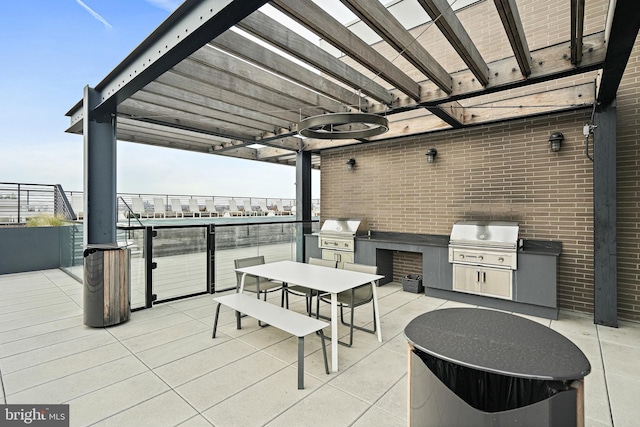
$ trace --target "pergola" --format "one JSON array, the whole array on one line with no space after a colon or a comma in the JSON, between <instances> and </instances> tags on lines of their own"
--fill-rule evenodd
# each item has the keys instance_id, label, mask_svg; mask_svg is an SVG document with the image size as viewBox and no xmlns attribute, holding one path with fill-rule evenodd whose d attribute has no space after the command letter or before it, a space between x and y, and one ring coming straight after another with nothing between
<instances>
[{"instance_id":1,"label":"pergola","mask_svg":"<svg viewBox=\"0 0 640 427\"><path fill-rule=\"evenodd\" d=\"M600 292L608 307L615 302L615 211L616 190L615 177L615 100L617 90L640 27L640 15L633 0L610 0L605 26L595 33L584 34L585 0L563 0L560 10L566 13L567 37L559 42L532 50L515 0L495 0L494 17L501 22L510 47L497 58L484 58L447 0L400 0L386 6L376 0L340 0L360 19L355 25L344 26L320 0L187 0L95 87L86 87L83 99L71 108L69 133L84 134L85 147L86 243L115 242L115 144L117 140L297 166L297 211L300 220L311 219L310 170L321 167L320 154L325 149L479 125L533 115L580 108L594 108L599 159L594 165L596 297ZM302 139L298 134L300 120L330 113L357 112L387 117L389 132L368 138ZM261 8L267 3L318 36L320 45L311 42ZM437 61L430 51L439 42L450 61ZM574 78L599 69L597 80ZM373 44L355 33L378 35ZM400 21L413 16L412 28ZM557 82L551 91L543 86L550 81ZM602 290L597 283L612 284Z\"/></svg>"}]
</instances>

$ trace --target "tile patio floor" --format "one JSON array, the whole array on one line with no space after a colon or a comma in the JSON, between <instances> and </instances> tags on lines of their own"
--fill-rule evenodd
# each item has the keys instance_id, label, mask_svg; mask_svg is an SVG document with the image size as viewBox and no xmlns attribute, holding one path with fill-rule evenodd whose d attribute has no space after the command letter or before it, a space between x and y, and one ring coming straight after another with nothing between
<instances>
[{"instance_id":1,"label":"tile patio floor","mask_svg":"<svg viewBox=\"0 0 640 427\"><path fill-rule=\"evenodd\" d=\"M326 375L323 370L320 342L310 335L305 342L305 390L296 390L296 339L274 328L259 328L253 319L244 320L242 331L236 331L233 312L222 311L218 338L211 340L214 306L209 295L158 305L151 309L133 313L130 322L104 329L84 327L82 315L82 286L59 269L0 276L0 369L3 403L69 403L72 426L320 426L406 426L407 373L406 346L403 329L410 320L425 311L466 305L404 292L398 282L379 287L383 344L373 336L356 330L353 348L340 347L340 372ZM619 329L595 326L590 317L562 311L558 321L533 318L565 335L580 347L591 362L592 371L585 381L587 426L637 426L640 422L640 405L637 401L640 385L640 324L622 322ZM356 319L370 320L370 307L363 307L364 312L357 312ZM291 307L304 312L304 300L298 300Z\"/></svg>"}]
</instances>

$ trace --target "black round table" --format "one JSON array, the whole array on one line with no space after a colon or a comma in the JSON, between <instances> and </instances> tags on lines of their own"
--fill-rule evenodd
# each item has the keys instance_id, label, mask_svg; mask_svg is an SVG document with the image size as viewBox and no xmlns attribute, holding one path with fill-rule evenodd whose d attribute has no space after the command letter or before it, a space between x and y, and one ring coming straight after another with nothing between
<instances>
[{"instance_id":1,"label":"black round table","mask_svg":"<svg viewBox=\"0 0 640 427\"><path fill-rule=\"evenodd\" d=\"M469 308L452 308L433 311L418 316L407 325L404 332L410 347L410 425L430 426L461 425L485 426L500 425L579 425L584 421L582 380L590 371L589 361L578 347L565 337L550 328L528 319L499 311ZM509 403L495 403L501 399L508 399ZM532 424L521 423L529 418Z\"/></svg>"}]
</instances>

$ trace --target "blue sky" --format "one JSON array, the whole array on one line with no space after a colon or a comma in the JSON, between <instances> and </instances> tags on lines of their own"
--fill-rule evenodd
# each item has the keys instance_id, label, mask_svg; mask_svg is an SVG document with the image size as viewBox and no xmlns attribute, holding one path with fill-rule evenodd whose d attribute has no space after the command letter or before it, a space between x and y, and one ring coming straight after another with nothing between
<instances>
[{"instance_id":1,"label":"blue sky","mask_svg":"<svg viewBox=\"0 0 640 427\"><path fill-rule=\"evenodd\" d=\"M182 2L177 0L4 0L0 6L0 52L2 56L0 71L0 101L2 105L0 124L0 182L61 184L65 190L80 191L83 186L83 137L65 133L70 119L64 115L82 96L84 85L95 86ZM118 192L246 196L291 198L295 196L295 168L128 143L118 142ZM313 198L319 198L319 172L313 171Z\"/></svg>"}]
</instances>

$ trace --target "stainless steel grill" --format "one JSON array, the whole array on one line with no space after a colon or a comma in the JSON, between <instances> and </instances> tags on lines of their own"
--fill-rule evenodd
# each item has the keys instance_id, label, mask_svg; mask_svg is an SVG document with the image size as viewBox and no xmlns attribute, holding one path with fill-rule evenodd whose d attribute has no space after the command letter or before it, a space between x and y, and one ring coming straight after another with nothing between
<instances>
[{"instance_id":1,"label":"stainless steel grill","mask_svg":"<svg viewBox=\"0 0 640 427\"><path fill-rule=\"evenodd\" d=\"M512 271L517 269L517 251L520 245L518 224L514 222L507 222L459 221L454 224L451 233L449 247L449 262L453 264L453 289L459 291L479 294L508 299L512 299Z\"/></svg>"},{"instance_id":2,"label":"stainless steel grill","mask_svg":"<svg viewBox=\"0 0 640 427\"><path fill-rule=\"evenodd\" d=\"M327 219L323 224L319 233L318 245L322 250L322 259L336 260L340 268L344 262L353 262L355 249L355 236L367 233L367 225L365 220L359 219Z\"/></svg>"}]
</instances>

